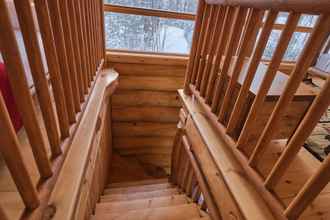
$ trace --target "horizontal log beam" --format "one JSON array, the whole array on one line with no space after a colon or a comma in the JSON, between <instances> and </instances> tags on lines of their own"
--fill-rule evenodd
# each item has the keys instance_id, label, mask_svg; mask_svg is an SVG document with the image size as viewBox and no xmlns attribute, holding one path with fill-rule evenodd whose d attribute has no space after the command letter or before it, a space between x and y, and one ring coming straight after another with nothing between
<instances>
[{"instance_id":1,"label":"horizontal log beam","mask_svg":"<svg viewBox=\"0 0 330 220\"><path fill-rule=\"evenodd\" d=\"M137 15L146 16L152 16L166 18L174 19L191 20L195 20L195 14L177 12L164 10L151 9L123 6L117 5L105 4L104 7L104 11L107 12L113 12L120 13Z\"/></svg>"}]
</instances>

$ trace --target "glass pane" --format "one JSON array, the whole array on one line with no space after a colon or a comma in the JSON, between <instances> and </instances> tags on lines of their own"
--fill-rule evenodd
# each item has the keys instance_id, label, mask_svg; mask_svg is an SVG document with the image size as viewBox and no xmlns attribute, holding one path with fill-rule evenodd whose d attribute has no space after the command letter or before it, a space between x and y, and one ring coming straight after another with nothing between
<instances>
[{"instance_id":1,"label":"glass pane","mask_svg":"<svg viewBox=\"0 0 330 220\"><path fill-rule=\"evenodd\" d=\"M315 25L318 18L318 16L316 15L309 15L303 14L305 15L302 15L298 24L299 26L310 27L314 27L314 25Z\"/></svg>"},{"instance_id":2,"label":"glass pane","mask_svg":"<svg viewBox=\"0 0 330 220\"><path fill-rule=\"evenodd\" d=\"M109 49L120 49L138 51L154 52L177 53L182 53L186 54L189 53L192 41L192 37L194 26L194 22L192 21L173 19L168 19L156 17L142 16L108 12L105 16L106 46Z\"/></svg>"},{"instance_id":3,"label":"glass pane","mask_svg":"<svg viewBox=\"0 0 330 220\"><path fill-rule=\"evenodd\" d=\"M315 24L317 20L318 16L316 15L314 15L302 14L298 23L298 26L309 27L314 27ZM279 12L275 23L278 24L285 24L287 21L289 13L287 12ZM264 20L265 22L266 15L265 13Z\"/></svg>"},{"instance_id":4,"label":"glass pane","mask_svg":"<svg viewBox=\"0 0 330 220\"><path fill-rule=\"evenodd\" d=\"M284 56L283 60L288 61L296 61L298 57L302 51L307 41L310 34L308 33L295 32L289 44L286 52ZM263 55L263 59L269 60L271 59L273 55L277 45L282 31L278 30L273 30L267 43L267 45Z\"/></svg>"},{"instance_id":5,"label":"glass pane","mask_svg":"<svg viewBox=\"0 0 330 220\"><path fill-rule=\"evenodd\" d=\"M179 12L192 13L196 13L197 9L198 0L104 0L104 3L107 3L117 5L127 6L132 7L147 8L154 9L167 10Z\"/></svg>"}]
</instances>

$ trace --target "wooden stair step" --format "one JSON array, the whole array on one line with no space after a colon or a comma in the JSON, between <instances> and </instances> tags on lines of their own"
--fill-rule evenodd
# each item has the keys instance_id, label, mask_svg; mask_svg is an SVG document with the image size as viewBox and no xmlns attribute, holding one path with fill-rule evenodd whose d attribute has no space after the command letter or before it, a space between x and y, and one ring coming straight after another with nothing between
<instances>
[{"instance_id":1,"label":"wooden stair step","mask_svg":"<svg viewBox=\"0 0 330 220\"><path fill-rule=\"evenodd\" d=\"M124 194L113 194L109 195L101 196L101 202L124 201L141 199L145 199L158 197L163 196L170 196L174 195L179 194L179 191L175 188L169 188L171 189L166 189L148 192L143 192Z\"/></svg>"},{"instance_id":2,"label":"wooden stair step","mask_svg":"<svg viewBox=\"0 0 330 220\"><path fill-rule=\"evenodd\" d=\"M143 185L157 184L164 183L169 183L168 178L160 178L158 179L151 179L139 181L135 181L123 182L112 183L107 186L107 188L126 187L136 186Z\"/></svg>"},{"instance_id":3,"label":"wooden stair step","mask_svg":"<svg viewBox=\"0 0 330 220\"><path fill-rule=\"evenodd\" d=\"M108 188L104 190L104 195L113 194L121 194L132 193L143 192L147 192L152 191L165 189L172 188L175 186L169 183L158 183L160 184L156 184L144 185L138 186L124 187Z\"/></svg>"},{"instance_id":4,"label":"wooden stair step","mask_svg":"<svg viewBox=\"0 0 330 220\"><path fill-rule=\"evenodd\" d=\"M154 208L150 208L138 210L123 212L115 212L103 214L97 214L93 216L93 220L114 220L112 219L121 220L177 220L190 220L195 218L200 219L201 215L198 206L195 204L187 204L181 205L168 207Z\"/></svg>"},{"instance_id":5,"label":"wooden stair step","mask_svg":"<svg viewBox=\"0 0 330 220\"><path fill-rule=\"evenodd\" d=\"M124 212L128 211L135 210L150 208L156 208L172 206L178 205L185 204L189 203L189 199L184 195L173 195L171 196L161 197L146 199L142 199L130 201L126 201L112 202L108 203L106 202L98 203L96 206L96 213L101 214L101 213L120 212Z\"/></svg>"}]
</instances>

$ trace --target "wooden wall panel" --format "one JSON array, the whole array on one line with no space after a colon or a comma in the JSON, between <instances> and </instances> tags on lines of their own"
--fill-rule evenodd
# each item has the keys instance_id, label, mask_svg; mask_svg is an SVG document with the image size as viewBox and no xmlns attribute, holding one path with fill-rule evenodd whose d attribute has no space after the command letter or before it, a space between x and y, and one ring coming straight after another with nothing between
<instances>
[{"instance_id":1,"label":"wooden wall panel","mask_svg":"<svg viewBox=\"0 0 330 220\"><path fill-rule=\"evenodd\" d=\"M152 167L156 170L160 168L168 173L170 165L170 159L172 148L172 144L176 129L176 125L179 119L179 110L180 104L178 99L177 90L183 87L184 75L187 61L187 57L177 56L151 55L145 54L110 52L107 56L107 65L112 67L120 73L119 82L119 88L114 95L112 101L113 113L112 111L113 123L112 127L114 138L113 142L115 151L124 157L137 159L143 166Z\"/></svg>"}]
</instances>

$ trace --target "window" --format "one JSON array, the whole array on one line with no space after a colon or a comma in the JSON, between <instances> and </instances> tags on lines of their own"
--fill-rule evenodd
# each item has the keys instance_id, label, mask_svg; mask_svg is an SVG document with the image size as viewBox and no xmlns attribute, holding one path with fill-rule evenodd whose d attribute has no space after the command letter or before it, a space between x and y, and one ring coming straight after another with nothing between
<instances>
[{"instance_id":1,"label":"window","mask_svg":"<svg viewBox=\"0 0 330 220\"><path fill-rule=\"evenodd\" d=\"M192 43L192 38L194 27L194 22L193 20L197 5L197 0L146 0L142 1L132 0L106 0L105 3L111 3L111 5L106 5L105 19L106 45L107 49L138 51L162 53L167 53L188 54Z\"/></svg>"},{"instance_id":2,"label":"window","mask_svg":"<svg viewBox=\"0 0 330 220\"><path fill-rule=\"evenodd\" d=\"M293 35L286 52L283 58L284 61L296 61L298 58L304 47L317 20L318 16L312 15L302 15L299 21L297 31ZM277 18L276 23L278 25L276 30L273 30L270 36L265 50L263 55L263 59L270 60L275 51L277 45L280 38L280 36L288 17L288 13L284 12L280 12Z\"/></svg>"}]
</instances>

